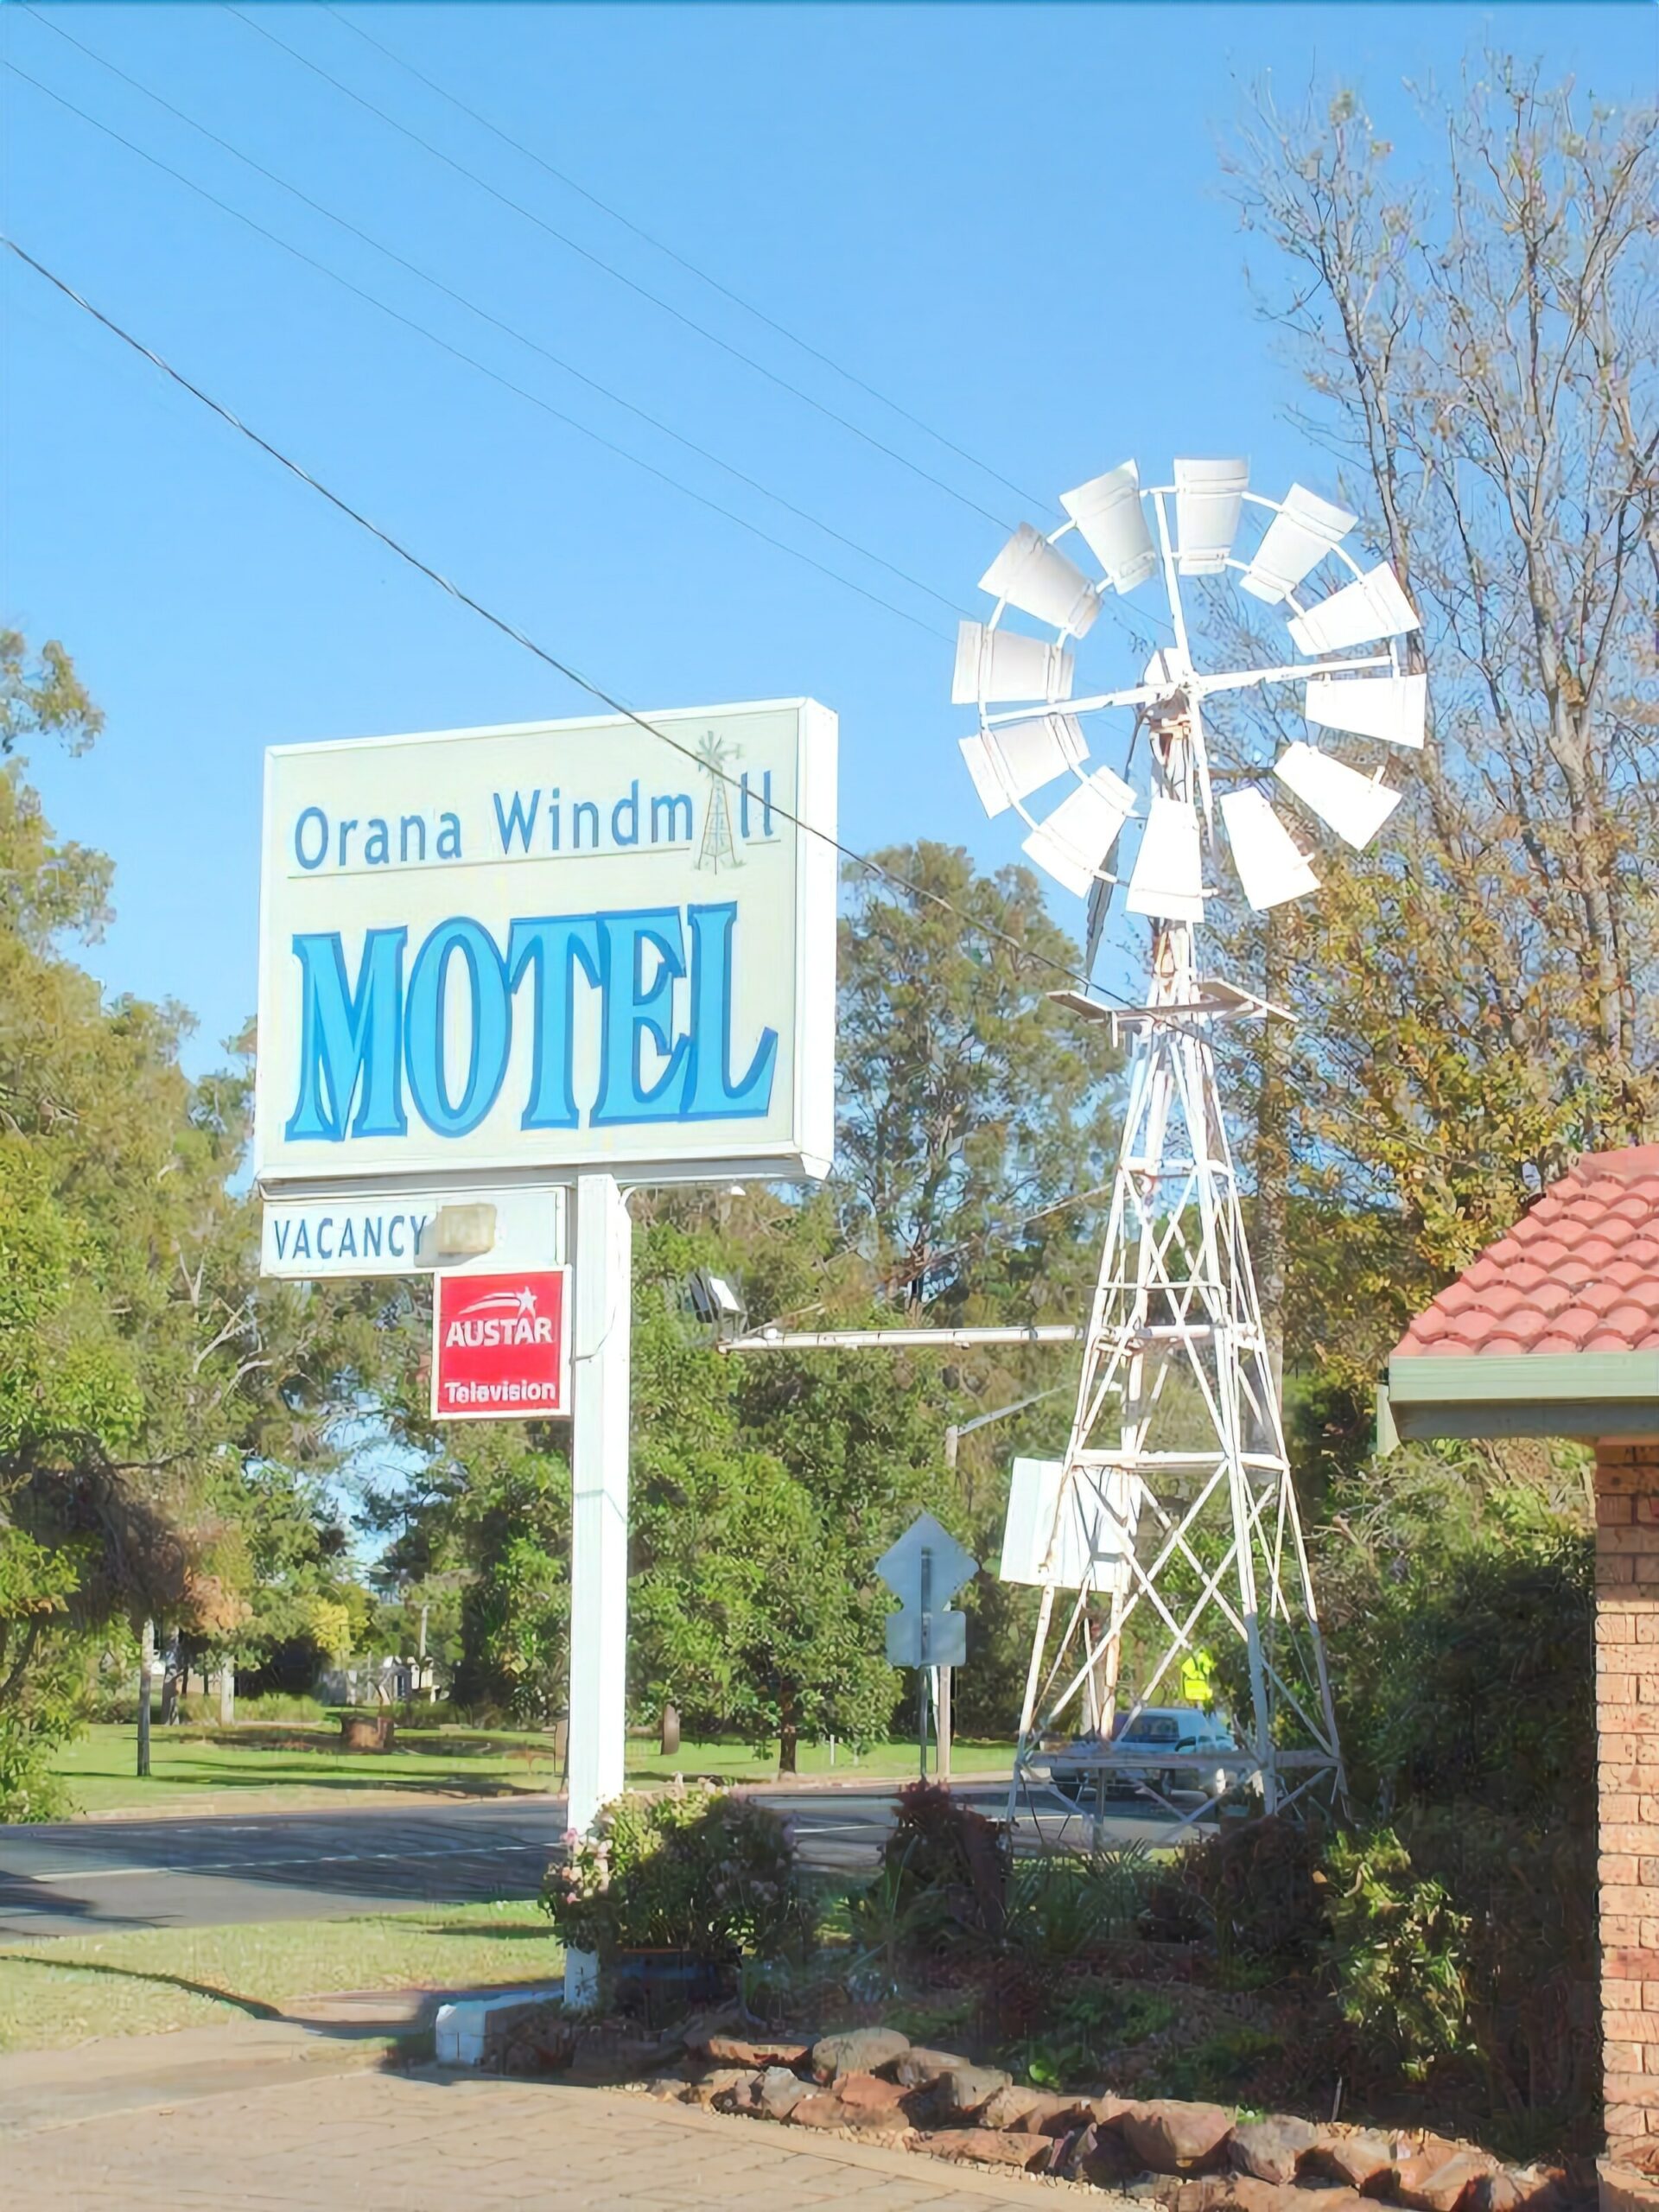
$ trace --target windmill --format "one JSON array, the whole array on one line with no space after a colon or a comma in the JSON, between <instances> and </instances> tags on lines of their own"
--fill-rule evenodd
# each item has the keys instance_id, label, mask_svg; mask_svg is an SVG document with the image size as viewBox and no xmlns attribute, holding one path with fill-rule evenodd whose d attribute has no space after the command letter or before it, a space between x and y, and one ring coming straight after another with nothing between
<instances>
[{"instance_id":1,"label":"windmill","mask_svg":"<svg viewBox=\"0 0 1659 2212\"><path fill-rule=\"evenodd\" d=\"M711 732L705 734L697 749L700 764L709 778L709 792L704 817L704 823L696 866L716 874L722 866L729 868L740 865L732 829L728 795L730 779L726 769L727 746Z\"/></svg>"},{"instance_id":2,"label":"windmill","mask_svg":"<svg viewBox=\"0 0 1659 2212\"><path fill-rule=\"evenodd\" d=\"M1269 787L1357 849L1374 839L1402 795L1331 751L1326 733L1421 749L1427 682L1405 645L1420 622L1390 567L1360 565L1343 543L1357 518L1298 485L1279 500L1250 491L1244 461L1176 460L1172 483L1144 488L1131 461L1061 496L1067 521L1049 536L1023 525L981 579L996 603L986 622L961 624L951 698L977 707L979 728L960 747L988 815L1014 810L1027 826L1024 850L1066 890L1085 900L1090 970L1114 893L1149 926L1147 1002L1120 1011L1076 991L1053 997L1130 1039L1125 1122L1071 1431L1060 1462L1016 1462L1002 1572L1041 1588L1010 1802L1047 1771L1044 1739L1082 1736L1097 1812L1115 1770L1145 1780L1148 1758L1113 1734L1121 1702L1125 1738L1145 1707L1180 1703L1180 1681L1229 1646L1243 1661L1249 1696L1219 1779L1277 1813L1343 1792L1342 1762L1319 1622L1216 1076L1217 1027L1279 1015L1259 996L1199 973L1194 942L1227 856L1249 906L1261 912L1318 890L1315 869ZM1172 639L1125 688L1075 696L1075 645L1094 625L1105 598L1160 584ZM1220 578L1287 620L1289 646L1268 664L1210 669L1195 658L1182 588ZM1311 734L1218 795L1205 728L1212 702L1253 693L1302 713ZM1115 716L1125 726L1124 771L1090 764L1084 724L1109 738ZM1134 1696L1119 1700L1122 1650L1133 1627L1138 1665ZM1027 802L1064 778L1071 786L1039 817ZM1156 1791L1185 1821L1198 1815L1173 1802L1173 1770L1160 1770ZM1103 574L1096 581L1071 556L1085 549ZM1143 791L1126 779L1137 755L1146 764Z\"/></svg>"}]
</instances>

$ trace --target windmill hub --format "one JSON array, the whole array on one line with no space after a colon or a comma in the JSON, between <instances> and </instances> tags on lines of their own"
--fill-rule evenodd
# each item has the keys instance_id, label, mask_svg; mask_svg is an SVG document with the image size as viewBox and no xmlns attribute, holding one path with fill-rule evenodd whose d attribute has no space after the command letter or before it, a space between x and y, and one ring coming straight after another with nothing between
<instances>
[{"instance_id":1,"label":"windmill hub","mask_svg":"<svg viewBox=\"0 0 1659 2212\"><path fill-rule=\"evenodd\" d=\"M1227 1776L1270 1813L1343 1791L1341 1759L1316 1610L1215 1069L1215 1026L1282 1012L1252 993L1198 976L1194 944L1209 899L1237 888L1257 912L1318 891L1301 813L1278 811L1279 791L1351 848L1371 843L1402 795L1346 753L1423 746L1427 683L1408 650L1419 618L1388 565L1362 566L1343 543L1356 516L1297 485L1280 499L1250 491L1244 461L1181 459L1170 483L1146 487L1130 461L1061 496L1068 520L1049 536L1022 525L981 579L995 604L986 621L960 626L951 698L977 709L978 728L959 747L988 814L1014 810L1027 827L1023 849L1064 888L1088 900L1087 962L1092 970L1113 899L1151 924L1147 1006L1123 1016L1076 992L1055 994L1070 1008L1132 1035L1120 1157L1065 1456L1014 1486L1008 1511L1027 1533L1038 1498L1050 1530L1011 1801L1045 1781L1045 1744L1081 1731L1064 1771L1095 1777L1097 1819L1115 1764L1144 1771L1146 1753L1115 1750L1115 1715L1162 1703L1230 1646L1243 1661ZM1077 651L1109 594L1130 594L1157 581L1168 636L1135 683L1084 695L1076 686ZM1212 702L1225 702L1276 733L1299 706L1311 733L1284 746L1268 777L1226 768L1224 794L1212 793ZM1230 579L1243 597L1226 634L1254 642L1267 619L1283 619L1288 642L1199 673L1192 645L1211 602L1187 603L1183 587L1192 578ZM1090 764L1090 742L1116 747L1121 766Z\"/></svg>"}]
</instances>

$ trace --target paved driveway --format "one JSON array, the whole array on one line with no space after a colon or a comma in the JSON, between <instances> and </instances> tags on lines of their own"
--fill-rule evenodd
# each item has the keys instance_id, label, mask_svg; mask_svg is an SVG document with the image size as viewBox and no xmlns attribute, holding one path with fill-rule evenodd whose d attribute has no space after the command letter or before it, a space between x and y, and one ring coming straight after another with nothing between
<instances>
[{"instance_id":1,"label":"paved driveway","mask_svg":"<svg viewBox=\"0 0 1659 2212\"><path fill-rule=\"evenodd\" d=\"M790 2207L834 2206L848 2212L992 2212L995 2207L1056 2207L1070 2191L1021 2177L1001 2177L763 2123L715 2116L618 2093L423 2070L407 2075L357 2071L296 2081L290 2073L267 2086L240 2088L8 2135L0 2153L8 2202L65 2212L483 2212L532 2205L547 2212L790 2212ZM1090 2190L1091 2204L1130 2212L1126 2204Z\"/></svg>"}]
</instances>

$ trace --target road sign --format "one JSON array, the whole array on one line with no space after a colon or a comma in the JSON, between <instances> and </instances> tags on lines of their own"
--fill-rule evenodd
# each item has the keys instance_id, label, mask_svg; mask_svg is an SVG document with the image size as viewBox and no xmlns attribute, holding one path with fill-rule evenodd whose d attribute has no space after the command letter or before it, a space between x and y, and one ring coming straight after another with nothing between
<instances>
[{"instance_id":1,"label":"road sign","mask_svg":"<svg viewBox=\"0 0 1659 2212\"><path fill-rule=\"evenodd\" d=\"M324 1198L271 1198L264 1201L261 1271L266 1276L301 1280L406 1275L435 1268L431 1233L439 1211L447 1205L490 1205L495 1211L494 1241L489 1251L468 1265L475 1274L562 1266L565 1261L565 1191L560 1186L518 1186L422 1191L414 1195L337 1193Z\"/></svg>"},{"instance_id":2,"label":"road sign","mask_svg":"<svg viewBox=\"0 0 1659 2212\"><path fill-rule=\"evenodd\" d=\"M920 1611L907 1609L887 1616L886 1625L887 1657L891 1665L901 1667L953 1667L965 1663L967 1616L960 1611L943 1611L925 1617Z\"/></svg>"},{"instance_id":3,"label":"road sign","mask_svg":"<svg viewBox=\"0 0 1659 2212\"><path fill-rule=\"evenodd\" d=\"M906 1609L928 1611L948 1599L977 1571L977 1562L931 1513L923 1513L876 1563L876 1572ZM929 1592L925 1600L923 1590L925 1554L928 1570Z\"/></svg>"},{"instance_id":4,"label":"road sign","mask_svg":"<svg viewBox=\"0 0 1659 2212\"><path fill-rule=\"evenodd\" d=\"M569 1411L569 1275L565 1268L490 1274L443 1273L435 1280L432 1414L438 1420L563 1418Z\"/></svg>"}]
</instances>

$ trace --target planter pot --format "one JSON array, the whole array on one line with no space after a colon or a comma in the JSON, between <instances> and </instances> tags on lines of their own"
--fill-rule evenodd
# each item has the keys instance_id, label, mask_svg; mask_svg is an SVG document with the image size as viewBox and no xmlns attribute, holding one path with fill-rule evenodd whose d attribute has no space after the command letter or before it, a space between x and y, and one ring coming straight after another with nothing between
<instances>
[{"instance_id":1,"label":"planter pot","mask_svg":"<svg viewBox=\"0 0 1659 2212\"><path fill-rule=\"evenodd\" d=\"M716 2003L728 1993L734 1961L723 1962L702 1959L683 1950L670 1948L620 1949L607 1964L615 2008L655 2029L698 2007Z\"/></svg>"}]
</instances>

